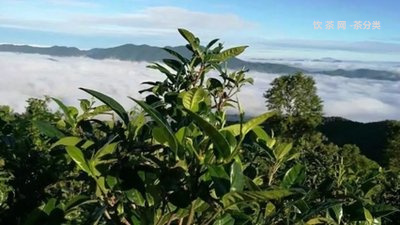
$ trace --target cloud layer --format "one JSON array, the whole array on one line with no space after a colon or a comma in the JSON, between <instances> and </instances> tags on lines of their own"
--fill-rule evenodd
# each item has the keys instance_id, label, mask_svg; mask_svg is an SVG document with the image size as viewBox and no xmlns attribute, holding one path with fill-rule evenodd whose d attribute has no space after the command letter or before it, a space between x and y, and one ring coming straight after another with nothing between
<instances>
[{"instance_id":1,"label":"cloud layer","mask_svg":"<svg viewBox=\"0 0 400 225\"><path fill-rule=\"evenodd\" d=\"M157 7L150 7L129 13L110 14L74 13L49 16L41 18L28 18L0 15L0 26L14 28L52 32L91 36L96 35L115 36L126 35L130 37L169 36L176 36L176 29L180 26L197 32L206 34L211 32L215 35L222 34L226 32L235 32L238 30L254 28L255 24L244 19L235 14L229 13L213 13L190 10L178 7L166 6L159 6ZM59 0L47 0L58 4L90 4L84 2Z\"/></svg>"},{"instance_id":2,"label":"cloud layer","mask_svg":"<svg viewBox=\"0 0 400 225\"><path fill-rule=\"evenodd\" d=\"M289 65L307 70L308 71L326 71L340 69L348 70L365 69L378 70L395 72L400 74L400 62L380 61L381 62L369 61L343 60L339 60L332 58L312 59L292 58L294 59L284 58L270 58L266 59L260 58L254 58L250 61L265 62L281 64Z\"/></svg>"},{"instance_id":3,"label":"cloud layer","mask_svg":"<svg viewBox=\"0 0 400 225\"><path fill-rule=\"evenodd\" d=\"M400 44L398 43L385 42L373 41L360 41L356 42L344 41L322 40L307 40L303 39L291 40L286 40L273 40L265 41L265 45L271 48L278 48L305 49L313 49L326 50L341 51L369 53L386 53L384 54L393 53L400 53Z\"/></svg>"},{"instance_id":4,"label":"cloud layer","mask_svg":"<svg viewBox=\"0 0 400 225\"><path fill-rule=\"evenodd\" d=\"M9 105L19 112L24 111L25 100L30 97L42 97L46 95L60 98L68 104L77 105L80 98L88 98L89 96L77 88L82 87L94 89L112 96L128 108L132 107L134 103L125 96L141 97L137 92L144 88L140 83L144 81L163 79L162 75L146 68L147 63L131 62L112 60L98 60L77 57L65 58L51 57L40 55L34 55L7 53L0 53L0 72L2 79L0 79L0 105ZM325 112L326 116L340 116L359 121L374 121L388 119L400 119L400 82L354 79L339 77L332 77L324 75L314 75L318 89L318 93L324 101ZM248 114L257 114L265 111L265 101L262 96L263 92L269 87L269 83L279 75L253 72L249 73L255 80L255 85L244 88L240 96L241 101Z\"/></svg>"}]
</instances>

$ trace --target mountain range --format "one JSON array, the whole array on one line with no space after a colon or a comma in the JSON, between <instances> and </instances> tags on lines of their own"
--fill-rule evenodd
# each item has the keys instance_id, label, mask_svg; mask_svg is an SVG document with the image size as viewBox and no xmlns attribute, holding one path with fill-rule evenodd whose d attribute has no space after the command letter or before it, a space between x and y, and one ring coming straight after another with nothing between
<instances>
[{"instance_id":1,"label":"mountain range","mask_svg":"<svg viewBox=\"0 0 400 225\"><path fill-rule=\"evenodd\" d=\"M127 44L115 47L107 48L95 48L88 50L83 50L73 47L56 46L48 47L37 47L26 45L1 44L0 47L0 52L8 52L34 54L38 54L61 57L87 57L95 59L114 59L130 61L144 61L148 62L159 61L165 58L170 58L171 56L160 47L145 45L141 45ZM394 72L381 70L363 69L347 70L341 69L318 71L308 71L302 68L283 64L263 62L255 62L247 61L237 58L229 60L228 67L232 69L236 69L244 67L253 71L268 73L286 74L296 72L298 71L311 74L322 74L334 76L339 76L353 78L359 78L383 80L400 81L400 74ZM172 47L168 46L165 48L169 48L178 52L185 56L189 56L189 52L185 46L180 46Z\"/></svg>"}]
</instances>

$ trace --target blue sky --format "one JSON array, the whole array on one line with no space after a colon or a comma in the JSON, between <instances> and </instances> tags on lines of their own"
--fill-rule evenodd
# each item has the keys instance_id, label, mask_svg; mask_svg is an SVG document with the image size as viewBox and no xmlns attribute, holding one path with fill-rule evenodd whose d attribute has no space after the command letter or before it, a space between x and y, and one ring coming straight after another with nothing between
<instances>
[{"instance_id":1,"label":"blue sky","mask_svg":"<svg viewBox=\"0 0 400 225\"><path fill-rule=\"evenodd\" d=\"M28 44L49 46L54 45L74 46L85 49L95 47L108 47L128 43L162 46L184 44L175 30L179 27L184 27L193 31L205 41L217 37L221 38L227 46L245 44L251 46L245 54L245 58L314 58L331 57L340 59L359 60L400 61L400 0L383 0L379 1L365 0L337 0L333 1L309 0L266 0L262 1L212 0L101 0L0 0L0 43ZM351 27L355 21L379 21L382 29L356 30ZM334 30L324 30L326 21L334 21ZM337 30L337 21L346 21L346 30ZM321 21L323 29L315 31L313 21Z\"/></svg>"}]
</instances>

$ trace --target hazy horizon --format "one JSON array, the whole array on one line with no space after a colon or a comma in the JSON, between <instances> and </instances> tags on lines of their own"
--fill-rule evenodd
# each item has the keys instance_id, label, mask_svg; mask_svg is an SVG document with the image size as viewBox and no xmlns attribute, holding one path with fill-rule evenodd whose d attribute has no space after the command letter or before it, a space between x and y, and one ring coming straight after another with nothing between
<instances>
[{"instance_id":1,"label":"hazy horizon","mask_svg":"<svg viewBox=\"0 0 400 225\"><path fill-rule=\"evenodd\" d=\"M217 2L209 0L201 1L163 0L146 1L140 0L122 0L117 3L104 0L38 0L34 1L20 0L0 0L0 33L0 42L46 46L60 45L77 47L83 49L116 46L127 43L147 44L157 46L174 46L182 43L176 34L176 29L180 27L191 30L204 40L219 38L227 45L248 45L252 46L243 54L244 58L261 57L287 57L316 58L331 57L346 60L375 60L390 61L400 57L400 15L397 10L400 6L400 2L393 0L385 0L378 2L370 0L356 0L351 2L340 0L332 2L323 2L316 0L305 1L300 4L295 0L281 1L283 2L258 0L247 2L222 0ZM346 21L346 29L340 29L338 21ZM326 23L333 21L333 29L326 29ZM314 22L321 22L322 29L315 29ZM361 29L355 29L355 21L361 21ZM372 27L373 22L379 22L379 29ZM370 27L366 27L363 23L371 23Z\"/></svg>"},{"instance_id":2,"label":"hazy horizon","mask_svg":"<svg viewBox=\"0 0 400 225\"><path fill-rule=\"evenodd\" d=\"M145 81L164 79L163 75L145 67L151 62L124 61L113 59L96 60L84 57L56 57L43 55L14 53L0 53L0 63L3 79L0 83L0 93L3 97L0 101L0 105L10 105L18 112L22 112L26 104L26 100L30 97L40 98L48 95L62 99L66 104L77 105L80 98L89 98L89 96L77 88L81 87L92 88L108 94L118 100L127 108L133 107L133 102L126 97L144 97L137 92L146 87L140 84ZM400 108L396 107L400 104L400 81L392 81L352 78L349 78L315 74L313 76L316 81L318 93L324 102L324 110L325 116L338 116L357 121L366 122L393 119L400 120ZM271 81L280 74L263 73L251 71L247 74L255 80L255 85L249 85L243 89L240 95L241 102L248 115L255 115L267 111L265 100L262 95L268 88ZM248 101L244 99L251 99L254 101Z\"/></svg>"}]
</instances>

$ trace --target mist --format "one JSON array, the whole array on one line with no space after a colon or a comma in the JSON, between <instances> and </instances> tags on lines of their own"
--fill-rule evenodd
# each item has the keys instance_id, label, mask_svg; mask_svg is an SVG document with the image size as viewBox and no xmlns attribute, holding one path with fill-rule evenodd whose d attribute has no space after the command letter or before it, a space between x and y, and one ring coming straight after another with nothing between
<instances>
[{"instance_id":1,"label":"mist","mask_svg":"<svg viewBox=\"0 0 400 225\"><path fill-rule=\"evenodd\" d=\"M133 102L126 97L142 98L138 91L147 87L141 82L164 79L163 75L153 70L146 68L149 62L133 62L110 59L104 60L98 60L81 57L52 57L41 55L6 53L0 53L1 78L0 83L0 105L9 105L17 112L24 112L26 105L26 100L31 97L41 98L46 95L59 98L69 105L78 105L81 98L90 98L90 96L77 88L83 87L97 90L111 96L128 109L134 106ZM325 116L338 116L357 121L366 122L390 119L400 119L400 82L337 77L320 74L314 74L318 90L318 94L323 100ZM279 75L249 71L248 76L254 77L255 83L244 88L239 97L247 115L255 115L266 111L265 100L262 95L269 87L270 82Z\"/></svg>"}]
</instances>

